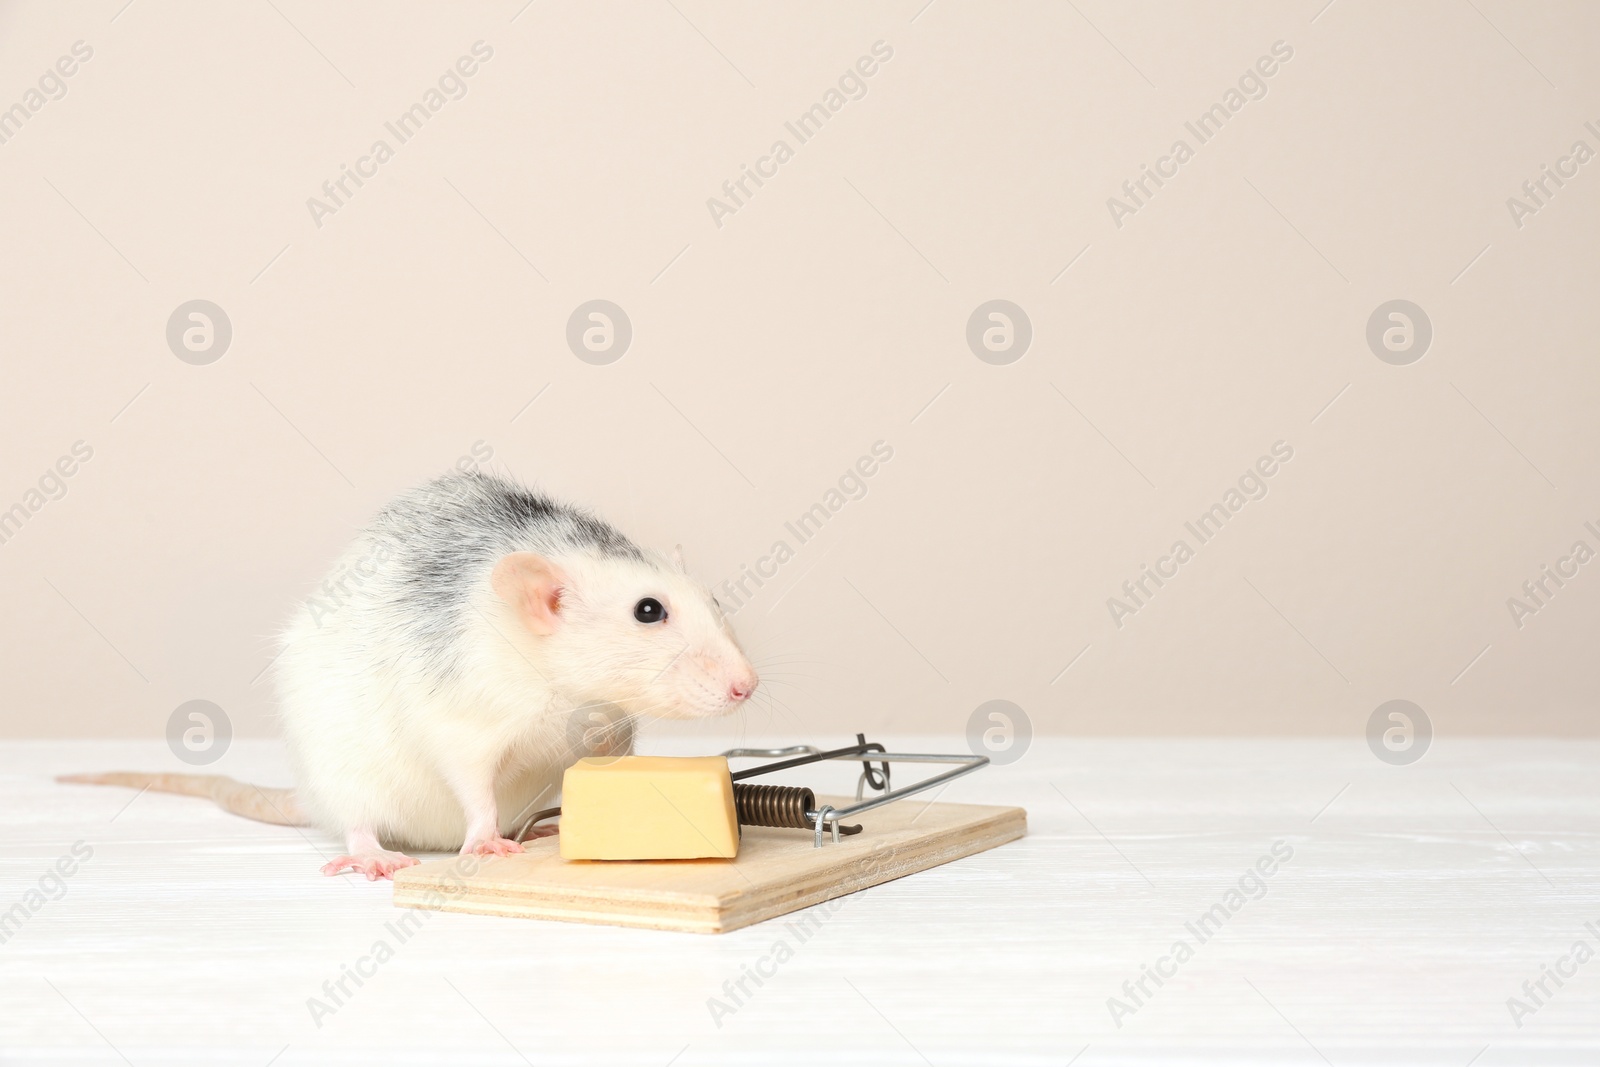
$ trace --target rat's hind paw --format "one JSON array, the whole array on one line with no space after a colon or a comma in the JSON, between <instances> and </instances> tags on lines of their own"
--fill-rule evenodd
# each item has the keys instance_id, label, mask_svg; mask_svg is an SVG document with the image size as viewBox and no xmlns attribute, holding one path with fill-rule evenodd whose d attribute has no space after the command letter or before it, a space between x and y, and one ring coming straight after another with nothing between
<instances>
[{"instance_id":1,"label":"rat's hind paw","mask_svg":"<svg viewBox=\"0 0 1600 1067\"><path fill-rule=\"evenodd\" d=\"M365 874L369 881L392 878L394 871L420 863L417 859L400 853L382 850L374 852L367 852L356 855L341 855L321 868L322 873L329 876L338 875L347 870Z\"/></svg>"},{"instance_id":2,"label":"rat's hind paw","mask_svg":"<svg viewBox=\"0 0 1600 1067\"><path fill-rule=\"evenodd\" d=\"M377 835L370 830L352 829L346 833L346 843L349 851L321 867L322 874L332 876L349 870L365 874L368 880L392 879L394 872L402 868L418 864L419 860L401 853L382 848Z\"/></svg>"}]
</instances>

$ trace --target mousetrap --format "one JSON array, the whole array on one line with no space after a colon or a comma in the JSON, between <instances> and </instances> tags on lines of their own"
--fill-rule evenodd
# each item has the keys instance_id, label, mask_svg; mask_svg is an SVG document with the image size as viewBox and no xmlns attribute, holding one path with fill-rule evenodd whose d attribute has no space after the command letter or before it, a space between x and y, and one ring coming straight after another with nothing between
<instances>
[{"instance_id":1,"label":"mousetrap","mask_svg":"<svg viewBox=\"0 0 1600 1067\"><path fill-rule=\"evenodd\" d=\"M807 745L778 749L732 749L722 755L724 761L766 757L777 761L723 774L730 787L720 801L738 821L731 849L714 828L718 799L660 788L661 775L646 775L647 783L666 803L654 804L646 791L613 790L613 808L603 809L569 781L563 798L570 809L563 822L575 839L588 823L648 823L657 809L700 824L701 850L690 854L723 858L617 860L593 844L579 851L596 859L563 859L564 842L550 836L524 840L525 853L506 857L455 857L427 862L395 873L394 899L397 906L708 933L727 932L983 851L1025 835L1026 815L1022 808L928 802L911 797L942 786L989 763L984 756L892 753L858 735L856 745L825 751ZM855 798L819 796L806 787L750 784L748 778L824 761L861 762ZM891 764L951 764L952 768L907 786L891 787ZM561 809L537 812L521 826L519 839ZM601 842L625 848L639 836L624 831Z\"/></svg>"}]
</instances>

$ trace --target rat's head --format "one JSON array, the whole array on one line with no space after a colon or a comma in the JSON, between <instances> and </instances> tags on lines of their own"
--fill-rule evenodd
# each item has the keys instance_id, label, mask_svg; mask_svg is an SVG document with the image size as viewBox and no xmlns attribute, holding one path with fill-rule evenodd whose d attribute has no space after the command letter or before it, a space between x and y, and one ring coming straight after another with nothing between
<instances>
[{"instance_id":1,"label":"rat's head","mask_svg":"<svg viewBox=\"0 0 1600 1067\"><path fill-rule=\"evenodd\" d=\"M501 557L491 575L493 590L538 650L539 668L549 682L577 701L608 701L633 714L686 720L724 715L744 706L759 680L709 591L686 574L679 555L673 563L654 556L634 557L583 551L552 557L522 551Z\"/></svg>"}]
</instances>

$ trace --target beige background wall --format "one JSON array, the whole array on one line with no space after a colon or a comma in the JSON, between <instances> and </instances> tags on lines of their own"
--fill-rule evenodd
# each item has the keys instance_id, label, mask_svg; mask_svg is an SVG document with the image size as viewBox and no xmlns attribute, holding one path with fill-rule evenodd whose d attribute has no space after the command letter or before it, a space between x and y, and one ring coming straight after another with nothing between
<instances>
[{"instance_id":1,"label":"beige background wall","mask_svg":"<svg viewBox=\"0 0 1600 1067\"><path fill-rule=\"evenodd\" d=\"M243 735L272 733L268 640L365 516L394 492L468 456L592 506L647 544L684 543L693 569L715 582L788 540L797 551L736 618L781 704L749 713L754 731L960 731L983 700L1014 700L1042 733L1360 734L1380 701L1410 698L1446 733L1594 733L1600 563L1590 563L1518 627L1506 601L1600 525L1596 265L1600 162L1586 163L1535 212L1515 220L1506 200L1582 141L1600 151L1600 7L1575 3L1023 4L719 4L690 0L598 5L103 2L0 5L0 107L18 103L78 40L94 53L1 144L0 509L16 503L80 440L94 453L0 548L5 736L157 736L179 702L215 700ZM591 366L567 348L567 318L593 298L625 308L634 337L617 362ZM165 338L173 310L194 298L215 302L232 322L232 344L207 366L180 361ZM1368 348L1368 316L1395 298L1421 306L1434 334L1420 361L1392 366ZM1023 308L1033 337L1022 359L993 366L968 348L968 317L992 298ZM880 440L894 454L806 545L784 530ZM1184 529L1281 440L1292 456L1206 545ZM404 145L385 129L481 40L493 53ZM1186 129L1281 40L1293 53L1206 144ZM880 41L893 52L806 144L786 129ZM1106 602L1182 537L1196 554L1119 628ZM1118 226L1106 201L1180 139L1194 155ZM306 203L382 138L395 153L319 227ZM783 139L794 155L717 226L706 201Z\"/></svg>"}]
</instances>

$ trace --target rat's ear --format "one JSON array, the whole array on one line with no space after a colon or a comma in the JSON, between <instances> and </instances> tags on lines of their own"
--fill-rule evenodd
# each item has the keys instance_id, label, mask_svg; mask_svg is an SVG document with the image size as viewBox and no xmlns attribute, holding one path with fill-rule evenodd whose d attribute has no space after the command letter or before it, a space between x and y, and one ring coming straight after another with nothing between
<instances>
[{"instance_id":1,"label":"rat's ear","mask_svg":"<svg viewBox=\"0 0 1600 1067\"><path fill-rule=\"evenodd\" d=\"M674 545L672 556L672 560L677 570L681 573L687 573L683 555L682 544Z\"/></svg>"},{"instance_id":2,"label":"rat's ear","mask_svg":"<svg viewBox=\"0 0 1600 1067\"><path fill-rule=\"evenodd\" d=\"M506 555L497 562L491 576L491 584L497 595L511 607L518 617L532 632L546 637L558 628L561 596L567 579L550 561L534 553L518 552Z\"/></svg>"}]
</instances>

